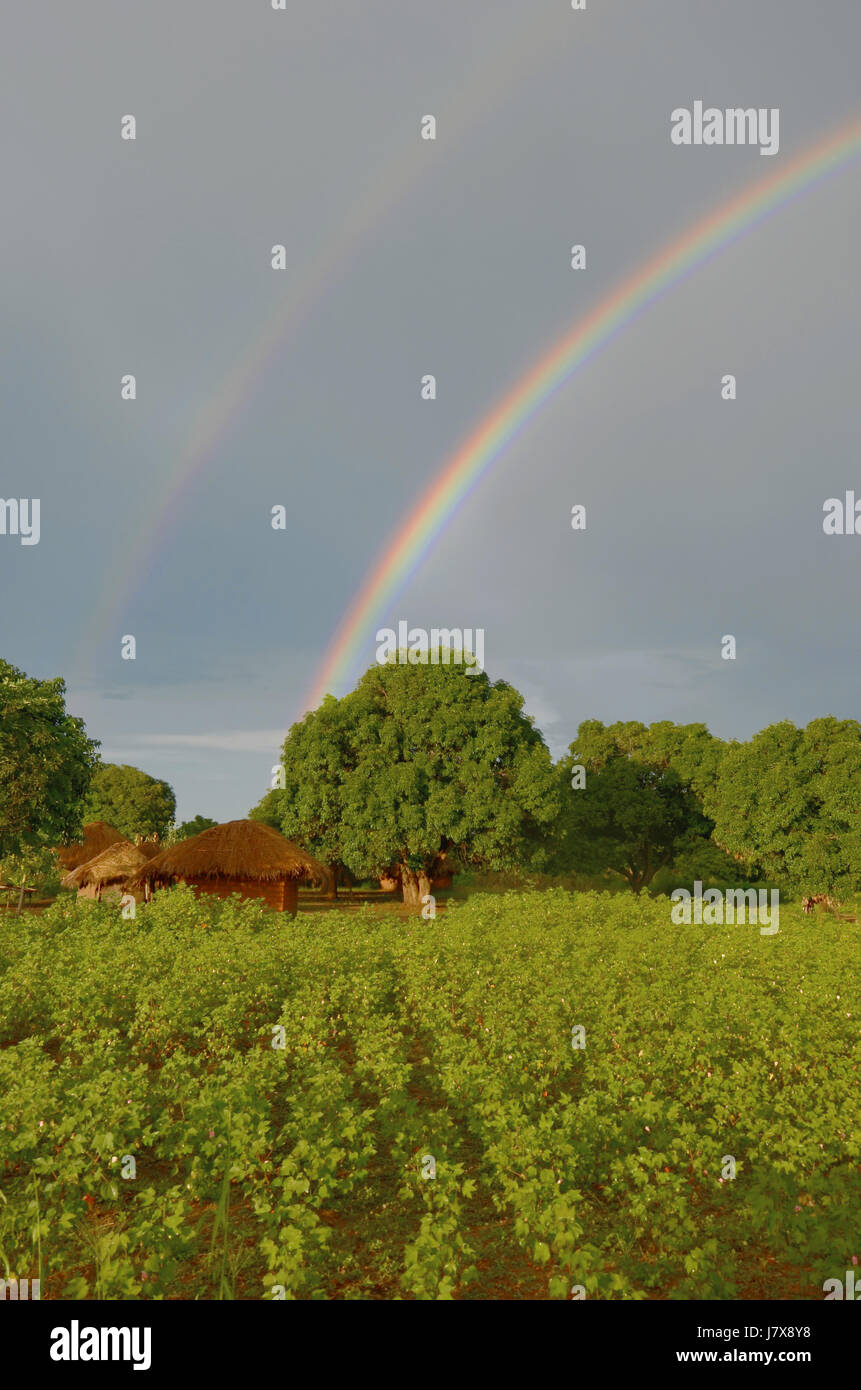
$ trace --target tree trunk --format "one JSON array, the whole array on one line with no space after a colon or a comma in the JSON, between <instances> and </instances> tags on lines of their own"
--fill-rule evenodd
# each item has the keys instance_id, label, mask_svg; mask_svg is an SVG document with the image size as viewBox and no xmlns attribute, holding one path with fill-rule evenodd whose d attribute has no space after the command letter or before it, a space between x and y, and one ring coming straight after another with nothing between
<instances>
[{"instance_id":1,"label":"tree trunk","mask_svg":"<svg viewBox=\"0 0 861 1390\"><path fill-rule=\"evenodd\" d=\"M24 890L26 883L26 872L22 878L17 908L16 915L20 915L21 913L24 896Z\"/></svg>"},{"instance_id":2,"label":"tree trunk","mask_svg":"<svg viewBox=\"0 0 861 1390\"><path fill-rule=\"evenodd\" d=\"M325 887L325 896L327 900L336 900L338 895L338 886L337 882L338 876L338 864L330 864L327 866L328 872L328 881Z\"/></svg>"},{"instance_id":3,"label":"tree trunk","mask_svg":"<svg viewBox=\"0 0 861 1390\"><path fill-rule=\"evenodd\" d=\"M424 869L417 872L402 864L401 869L401 879L404 905L420 909L422 905L422 898L430 893L430 882L428 872Z\"/></svg>"}]
</instances>

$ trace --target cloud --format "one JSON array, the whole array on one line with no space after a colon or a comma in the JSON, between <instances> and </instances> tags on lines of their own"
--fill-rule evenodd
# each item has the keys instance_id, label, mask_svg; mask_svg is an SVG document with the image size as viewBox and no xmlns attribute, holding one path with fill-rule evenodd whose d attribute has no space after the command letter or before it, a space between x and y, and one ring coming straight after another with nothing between
<instances>
[{"instance_id":1,"label":"cloud","mask_svg":"<svg viewBox=\"0 0 861 1390\"><path fill-rule=\"evenodd\" d=\"M248 753L267 753L279 750L285 738L286 728L270 730L237 730L197 734L187 733L159 733L132 735L127 736L126 742L140 748L164 748L179 747L193 749L212 749L229 752Z\"/></svg>"}]
</instances>

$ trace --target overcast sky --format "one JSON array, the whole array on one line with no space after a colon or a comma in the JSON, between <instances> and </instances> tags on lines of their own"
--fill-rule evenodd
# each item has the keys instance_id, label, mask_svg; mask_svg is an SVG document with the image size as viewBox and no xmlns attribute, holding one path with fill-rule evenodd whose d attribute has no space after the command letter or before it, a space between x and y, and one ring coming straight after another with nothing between
<instances>
[{"instance_id":1,"label":"overcast sky","mask_svg":"<svg viewBox=\"0 0 861 1390\"><path fill-rule=\"evenodd\" d=\"M2 497L41 499L39 545L0 535L0 656L38 677L64 676L70 712L83 716L105 759L136 764L175 786L180 816L242 817L268 786L269 770L350 600L428 484L468 433L567 328L690 224L860 114L861 5L849 0L593 0L578 14L563 0L293 0L279 13L267 0L83 0L11 6L0 56L3 163ZM644 313L546 405L475 490L405 590L370 624L358 673L373 662L378 625L484 627L488 673L516 684L557 756L585 718L705 720L717 735L742 738L776 719L861 715L856 601L861 538L824 536L822 502L860 484L861 164L854 163L778 213ZM670 112L695 102L780 109L780 149L672 146ZM438 400L421 402L418 383L426 371L438 376ZM587 505L587 532L571 532L571 504ZM569 269L571 243L586 244L587 270ZM136 374L138 400L120 401L122 374ZM721 401L722 374L737 374L738 400ZM274 243L287 246L287 271L269 268ZM287 506L287 531L271 530L271 506ZM439 122L435 143L418 137L426 113ZM737 660L719 659L725 633L737 636ZM122 635L135 634L137 660L121 660ZM137 140L120 140L123 115L136 116Z\"/></svg>"}]
</instances>

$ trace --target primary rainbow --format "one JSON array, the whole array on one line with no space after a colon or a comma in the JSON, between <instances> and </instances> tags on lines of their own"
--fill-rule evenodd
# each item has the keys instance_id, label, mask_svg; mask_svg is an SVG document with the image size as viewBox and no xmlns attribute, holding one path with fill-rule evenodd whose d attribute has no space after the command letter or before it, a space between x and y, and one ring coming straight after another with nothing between
<instances>
[{"instance_id":1,"label":"primary rainbow","mask_svg":"<svg viewBox=\"0 0 861 1390\"><path fill-rule=\"evenodd\" d=\"M743 234L861 154L861 121L855 120L794 159L785 169L768 176L703 219L623 282L541 358L503 398L448 461L378 558L336 631L302 711L315 708L325 694L351 679L358 664L359 650L384 609L418 569L447 523L492 465L560 386L647 307Z\"/></svg>"}]
</instances>

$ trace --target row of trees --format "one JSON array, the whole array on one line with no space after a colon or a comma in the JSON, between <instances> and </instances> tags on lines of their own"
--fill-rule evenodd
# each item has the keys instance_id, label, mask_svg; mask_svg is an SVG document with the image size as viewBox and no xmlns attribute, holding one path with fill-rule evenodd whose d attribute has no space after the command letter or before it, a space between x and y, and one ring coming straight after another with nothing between
<instances>
[{"instance_id":1,"label":"row of trees","mask_svg":"<svg viewBox=\"0 0 861 1390\"><path fill-rule=\"evenodd\" d=\"M719 741L703 724L583 722L566 758L556 764L513 687L482 674L468 678L454 665L392 665L370 668L353 692L339 701L330 697L289 731L283 749L279 784L250 812L299 842L334 869L343 864L359 878L400 870L406 902L421 899L440 860L495 869L522 867L554 873L618 874L638 892L671 866L684 882L695 877L730 883L768 878L793 890L842 896L861 888L861 725L852 720L816 719L803 730L783 721L743 743Z\"/></svg>"},{"instance_id":2,"label":"row of trees","mask_svg":"<svg viewBox=\"0 0 861 1390\"><path fill-rule=\"evenodd\" d=\"M556 764L513 686L451 665L391 665L372 667L344 699L329 698L290 730L284 743L280 782L250 814L276 827L335 870L344 865L358 879L399 871L407 903L421 900L438 865L620 876L638 892L671 866L683 882L693 877L734 882L765 877L804 892L845 896L861 887L861 726L855 720L817 719L801 730L785 720L741 743L716 740L703 724L583 722L567 756ZM106 820L128 837L184 838L215 823L203 816L175 827L175 798L168 784L135 768L102 764L82 722L66 713L63 680L38 681L0 660L0 857L43 854L48 846L76 839L87 820Z\"/></svg>"},{"instance_id":3,"label":"row of trees","mask_svg":"<svg viewBox=\"0 0 861 1390\"><path fill-rule=\"evenodd\" d=\"M608 866L623 874L636 889L651 881L659 868L672 864L690 876L767 878L796 890L844 896L861 888L861 724L829 717L815 720L801 730L787 720L764 729L747 742L717 740L701 725L619 723L608 727L593 721L582 724L564 768L585 767L585 788L576 795L565 818L563 860L576 855L584 867Z\"/></svg>"}]
</instances>

